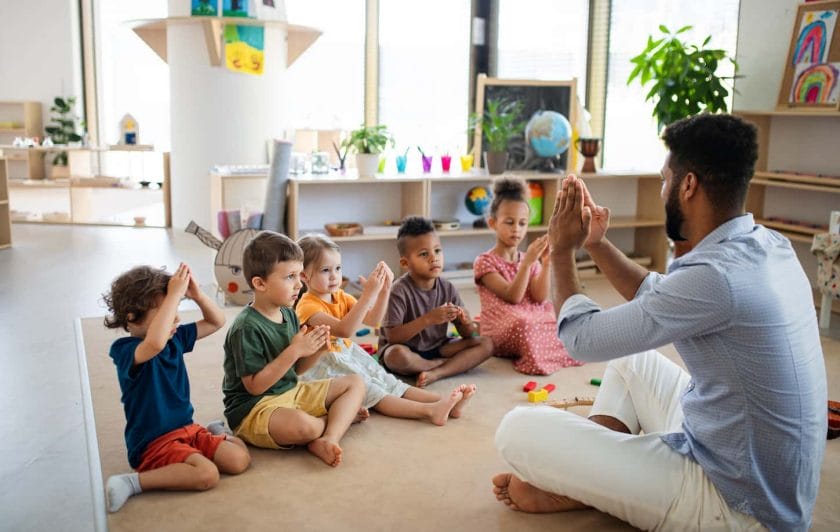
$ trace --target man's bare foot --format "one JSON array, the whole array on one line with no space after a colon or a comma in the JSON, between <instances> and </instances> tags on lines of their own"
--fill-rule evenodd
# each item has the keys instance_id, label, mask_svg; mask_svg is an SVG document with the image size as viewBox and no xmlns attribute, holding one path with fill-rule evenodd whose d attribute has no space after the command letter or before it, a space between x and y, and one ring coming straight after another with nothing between
<instances>
[{"instance_id":1,"label":"man's bare foot","mask_svg":"<svg viewBox=\"0 0 840 532\"><path fill-rule=\"evenodd\" d=\"M493 476L494 491L497 499L503 502L514 510L530 513L551 513L589 508L586 505L570 498L542 490L518 478L509 472Z\"/></svg>"},{"instance_id":2,"label":"man's bare foot","mask_svg":"<svg viewBox=\"0 0 840 532\"><path fill-rule=\"evenodd\" d=\"M324 438L319 438L307 444L307 449L313 454L332 467L336 467L341 463L343 451L338 444Z\"/></svg>"},{"instance_id":3,"label":"man's bare foot","mask_svg":"<svg viewBox=\"0 0 840 532\"><path fill-rule=\"evenodd\" d=\"M368 409L364 407L360 407L352 423L354 424L364 422L370 417L370 413Z\"/></svg>"},{"instance_id":4,"label":"man's bare foot","mask_svg":"<svg viewBox=\"0 0 840 532\"><path fill-rule=\"evenodd\" d=\"M476 386L473 384L461 384L458 389L462 392L462 398L449 413L450 417L455 418L459 418L470 399L476 392Z\"/></svg>"},{"instance_id":5,"label":"man's bare foot","mask_svg":"<svg viewBox=\"0 0 840 532\"><path fill-rule=\"evenodd\" d=\"M435 403L429 404L430 412L429 420L434 424L440 426L445 425L453 408L462 400L463 394L461 390L457 388L451 392L450 395L441 399Z\"/></svg>"}]
</instances>

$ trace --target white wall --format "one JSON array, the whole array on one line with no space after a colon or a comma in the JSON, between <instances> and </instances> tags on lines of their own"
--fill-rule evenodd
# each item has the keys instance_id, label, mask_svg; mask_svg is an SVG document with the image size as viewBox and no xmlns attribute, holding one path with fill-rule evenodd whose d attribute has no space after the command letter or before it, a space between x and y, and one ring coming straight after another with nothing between
<instances>
[{"instance_id":1,"label":"white wall","mask_svg":"<svg viewBox=\"0 0 840 532\"><path fill-rule=\"evenodd\" d=\"M741 0L740 7L736 59L740 67L739 75L743 77L736 80L734 102L733 108L737 110L773 110L776 104L793 29L795 14L800 0Z\"/></svg>"},{"instance_id":2,"label":"white wall","mask_svg":"<svg viewBox=\"0 0 840 532\"><path fill-rule=\"evenodd\" d=\"M83 115L80 25L77 0L51 0L21 1L1 0L0 5L0 101L41 101L43 105L43 120L45 124L49 122L49 109L55 96L77 96L76 115Z\"/></svg>"}]
</instances>

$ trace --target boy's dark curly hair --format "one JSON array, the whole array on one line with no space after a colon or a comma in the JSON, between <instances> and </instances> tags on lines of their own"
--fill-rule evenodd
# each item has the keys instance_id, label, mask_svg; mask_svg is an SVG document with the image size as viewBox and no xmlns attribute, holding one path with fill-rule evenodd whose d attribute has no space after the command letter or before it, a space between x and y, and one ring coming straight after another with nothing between
<instances>
[{"instance_id":1,"label":"boy's dark curly hair","mask_svg":"<svg viewBox=\"0 0 840 532\"><path fill-rule=\"evenodd\" d=\"M291 261L303 261L303 253L299 245L287 236L273 231L264 230L258 234L248 242L243 252L243 273L250 288L254 289L252 281L253 277L267 278L273 270L277 263Z\"/></svg>"},{"instance_id":2,"label":"boy's dark curly hair","mask_svg":"<svg viewBox=\"0 0 840 532\"><path fill-rule=\"evenodd\" d=\"M400 255L404 257L406 250L406 242L407 238L421 236L426 234L435 232L434 226L430 220L420 216L409 216L403 219L397 234L397 245Z\"/></svg>"},{"instance_id":3,"label":"boy's dark curly hair","mask_svg":"<svg viewBox=\"0 0 840 532\"><path fill-rule=\"evenodd\" d=\"M502 201L517 201L527 203L528 197L528 189L524 180L516 178L504 177L494 181L493 190L493 199L490 209L490 217L494 218Z\"/></svg>"},{"instance_id":4,"label":"boy's dark curly hair","mask_svg":"<svg viewBox=\"0 0 840 532\"><path fill-rule=\"evenodd\" d=\"M742 210L753 172L758 152L756 126L734 115L705 113L686 118L670 124L663 132L662 138L670 152L669 166L675 176L672 186L677 186L688 172L693 172L711 201L724 211Z\"/></svg>"},{"instance_id":5,"label":"boy's dark curly hair","mask_svg":"<svg viewBox=\"0 0 840 532\"><path fill-rule=\"evenodd\" d=\"M165 295L171 275L163 270L149 266L137 266L117 277L112 283L109 292L103 294L103 299L110 313L104 320L104 325L110 329L123 328L127 333L129 323L135 323L143 320L147 311L155 307L155 298L160 295Z\"/></svg>"}]
</instances>

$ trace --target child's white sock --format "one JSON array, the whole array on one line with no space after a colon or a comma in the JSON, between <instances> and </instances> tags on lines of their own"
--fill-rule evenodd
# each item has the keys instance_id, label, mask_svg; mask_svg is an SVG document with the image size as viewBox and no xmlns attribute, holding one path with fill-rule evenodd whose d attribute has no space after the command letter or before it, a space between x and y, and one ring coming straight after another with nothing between
<instances>
[{"instance_id":1,"label":"child's white sock","mask_svg":"<svg viewBox=\"0 0 840 532\"><path fill-rule=\"evenodd\" d=\"M141 493L142 491L139 479L139 473L133 473L109 476L106 487L108 502L108 510L113 513L119 510L131 496Z\"/></svg>"},{"instance_id":2,"label":"child's white sock","mask_svg":"<svg viewBox=\"0 0 840 532\"><path fill-rule=\"evenodd\" d=\"M206 427L208 431L215 435L224 434L232 437L233 435L232 431L226 426L224 420L215 420L209 423L208 423Z\"/></svg>"}]
</instances>

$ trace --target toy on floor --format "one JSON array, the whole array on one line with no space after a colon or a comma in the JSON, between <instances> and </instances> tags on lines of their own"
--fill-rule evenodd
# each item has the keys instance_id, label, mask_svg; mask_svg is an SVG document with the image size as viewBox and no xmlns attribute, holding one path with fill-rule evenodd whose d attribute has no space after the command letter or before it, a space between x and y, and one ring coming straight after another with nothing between
<instances>
[{"instance_id":1,"label":"toy on floor","mask_svg":"<svg viewBox=\"0 0 840 532\"><path fill-rule=\"evenodd\" d=\"M534 381L528 381L523 387L523 391L525 392L529 392L535 389L537 385L538 384Z\"/></svg>"},{"instance_id":2,"label":"toy on floor","mask_svg":"<svg viewBox=\"0 0 840 532\"><path fill-rule=\"evenodd\" d=\"M219 290L223 292L226 303L236 305L246 305L251 301L253 292L247 284L242 268L242 259L244 246L260 231L249 228L236 231L222 242L211 233L197 225L194 221L190 222L184 231L197 236L201 242L217 251L214 263L214 271Z\"/></svg>"},{"instance_id":3,"label":"toy on floor","mask_svg":"<svg viewBox=\"0 0 840 532\"><path fill-rule=\"evenodd\" d=\"M577 406L590 406L594 404L594 399L590 397L581 397L575 396L575 397L567 399L548 401L545 404L553 407L566 409L570 407Z\"/></svg>"},{"instance_id":4,"label":"toy on floor","mask_svg":"<svg viewBox=\"0 0 840 532\"><path fill-rule=\"evenodd\" d=\"M533 403L546 401L548 398L548 394L555 390L556 388L554 384L549 383L539 390L531 389L528 393L528 401ZM535 381L531 381L525 385L527 388L530 384Z\"/></svg>"},{"instance_id":5,"label":"toy on floor","mask_svg":"<svg viewBox=\"0 0 840 532\"><path fill-rule=\"evenodd\" d=\"M600 378L592 378L591 380L590 378L589 384L596 386L600 386L602 381Z\"/></svg>"},{"instance_id":6,"label":"toy on floor","mask_svg":"<svg viewBox=\"0 0 840 532\"><path fill-rule=\"evenodd\" d=\"M377 346L373 344L369 343L360 343L359 346L370 355L375 355L377 351Z\"/></svg>"},{"instance_id":7,"label":"toy on floor","mask_svg":"<svg viewBox=\"0 0 840 532\"><path fill-rule=\"evenodd\" d=\"M356 332L356 336L359 337L365 336L371 333L371 330L368 328L364 328L362 329L361 329Z\"/></svg>"}]
</instances>

